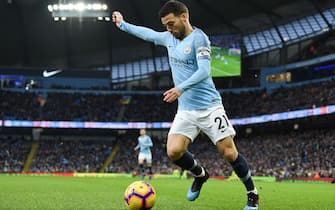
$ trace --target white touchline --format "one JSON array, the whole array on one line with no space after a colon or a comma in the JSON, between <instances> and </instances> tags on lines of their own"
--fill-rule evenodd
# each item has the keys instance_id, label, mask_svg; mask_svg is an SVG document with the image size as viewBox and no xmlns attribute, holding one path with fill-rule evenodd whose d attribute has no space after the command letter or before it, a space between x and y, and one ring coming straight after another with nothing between
<instances>
[{"instance_id":1,"label":"white touchline","mask_svg":"<svg viewBox=\"0 0 335 210\"><path fill-rule=\"evenodd\" d=\"M61 72L62 72L62 70L58 70L50 71L44 70L43 73L43 77L50 77L55 75Z\"/></svg>"}]
</instances>

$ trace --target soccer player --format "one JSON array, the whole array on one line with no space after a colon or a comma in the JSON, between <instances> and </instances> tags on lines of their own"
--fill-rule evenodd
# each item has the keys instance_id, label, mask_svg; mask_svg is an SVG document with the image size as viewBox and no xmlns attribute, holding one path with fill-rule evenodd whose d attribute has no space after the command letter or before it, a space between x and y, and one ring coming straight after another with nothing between
<instances>
[{"instance_id":1,"label":"soccer player","mask_svg":"<svg viewBox=\"0 0 335 210\"><path fill-rule=\"evenodd\" d=\"M138 161L138 163L142 173L142 179L144 179L146 174L146 170L144 166L144 161L146 162L146 166L148 170L149 175L149 179L153 178L152 177L152 156L150 147L154 146L153 145L151 138L147 135L146 134L146 130L144 129L140 129L140 135L138 138L138 143L134 150L137 151L139 150Z\"/></svg>"},{"instance_id":2,"label":"soccer player","mask_svg":"<svg viewBox=\"0 0 335 210\"><path fill-rule=\"evenodd\" d=\"M205 133L217 147L218 150L223 156L232 166L237 175L246 187L248 200L244 210L254 210L258 209L259 201L259 197L251 177L249 167L245 158L236 149L233 139L236 133L227 117L223 106L221 97L215 86L211 77L210 68L210 42L207 35L201 30L191 25L189 19L189 9L181 2L172 0L165 3L159 12L162 24L166 27L166 31L162 32L158 32L146 27L138 26L129 23L124 20L122 14L117 11L113 12L112 18L117 27L126 32L147 41L153 42L158 45L164 46L167 48L172 75L175 86L163 93L163 101L171 103L178 99L178 109L168 135L167 144L167 155L174 163L184 169L191 171L194 175L194 180L187 193L187 200L194 201L198 197L203 184L209 179L209 174L205 168L199 164L187 150L189 145L201 131Z\"/></svg>"}]
</instances>

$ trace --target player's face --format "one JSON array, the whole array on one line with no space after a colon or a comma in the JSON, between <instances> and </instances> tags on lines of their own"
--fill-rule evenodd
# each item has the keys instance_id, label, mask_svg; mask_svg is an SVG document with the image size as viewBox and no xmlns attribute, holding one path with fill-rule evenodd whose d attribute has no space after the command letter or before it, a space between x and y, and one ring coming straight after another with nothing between
<instances>
[{"instance_id":1,"label":"player's face","mask_svg":"<svg viewBox=\"0 0 335 210\"><path fill-rule=\"evenodd\" d=\"M146 133L145 129L140 129L140 135L145 135Z\"/></svg>"},{"instance_id":2,"label":"player's face","mask_svg":"<svg viewBox=\"0 0 335 210\"><path fill-rule=\"evenodd\" d=\"M183 20L184 16L183 15L179 16L176 16L172 13L169 14L161 18L161 20L162 24L166 27L167 31L168 31L173 34L176 38L181 40L185 37L186 31L186 29Z\"/></svg>"}]
</instances>

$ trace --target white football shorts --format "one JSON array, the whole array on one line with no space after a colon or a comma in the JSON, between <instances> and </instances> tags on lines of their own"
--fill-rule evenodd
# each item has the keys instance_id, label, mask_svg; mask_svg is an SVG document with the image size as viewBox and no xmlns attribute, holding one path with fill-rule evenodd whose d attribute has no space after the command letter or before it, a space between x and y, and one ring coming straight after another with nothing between
<instances>
[{"instance_id":1,"label":"white football shorts","mask_svg":"<svg viewBox=\"0 0 335 210\"><path fill-rule=\"evenodd\" d=\"M187 137L193 141L201 131L207 135L215 146L218 141L219 141L229 136L235 136L236 132L229 120L222 105L203 110L178 110L175 116L174 120L170 129L169 134L181 134Z\"/></svg>"},{"instance_id":2,"label":"white football shorts","mask_svg":"<svg viewBox=\"0 0 335 210\"><path fill-rule=\"evenodd\" d=\"M152 157L151 153L142 153L140 152L138 156L138 161L144 161L145 159L146 163L152 163Z\"/></svg>"}]
</instances>

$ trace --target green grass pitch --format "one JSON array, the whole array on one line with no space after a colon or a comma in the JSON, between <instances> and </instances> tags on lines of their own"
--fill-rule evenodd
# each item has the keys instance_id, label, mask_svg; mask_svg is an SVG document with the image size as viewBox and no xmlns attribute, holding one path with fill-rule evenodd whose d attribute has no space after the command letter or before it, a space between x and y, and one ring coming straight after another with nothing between
<instances>
[{"instance_id":1,"label":"green grass pitch","mask_svg":"<svg viewBox=\"0 0 335 210\"><path fill-rule=\"evenodd\" d=\"M0 210L33 210L38 209L45 210L54 209L60 210L64 209L73 210L128 210L123 202L123 197L124 191L129 184L140 179L134 178L96 178L92 177L88 178L45 176L24 176L0 175ZM246 200L244 188L242 184L237 181L232 182L209 179L203 188L200 197L194 202L190 202L186 200L185 194L188 187L192 181L191 179L163 178L149 181L154 187L157 193L157 203L152 210L240 210L244 207ZM335 210L335 184L307 183L278 183L256 182L261 198L261 210Z\"/></svg>"},{"instance_id":2,"label":"green grass pitch","mask_svg":"<svg viewBox=\"0 0 335 210\"><path fill-rule=\"evenodd\" d=\"M240 56L229 56L228 51L228 49L224 49L219 47L213 46L211 46L211 52L212 50L211 59L211 69L212 77L216 77L235 76L240 76L241 72L241 67ZM222 55L224 58L224 60L222 60Z\"/></svg>"}]
</instances>

